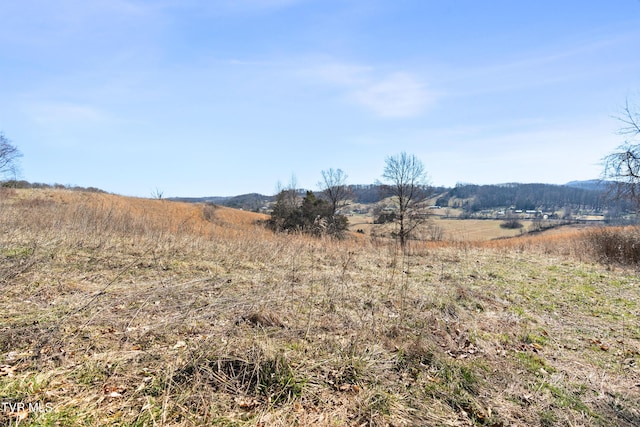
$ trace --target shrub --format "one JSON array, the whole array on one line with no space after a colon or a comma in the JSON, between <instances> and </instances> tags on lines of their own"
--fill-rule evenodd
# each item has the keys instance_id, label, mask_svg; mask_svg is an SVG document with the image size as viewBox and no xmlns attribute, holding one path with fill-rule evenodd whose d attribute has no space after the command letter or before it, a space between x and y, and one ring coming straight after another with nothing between
<instances>
[{"instance_id":1,"label":"shrub","mask_svg":"<svg viewBox=\"0 0 640 427\"><path fill-rule=\"evenodd\" d=\"M516 219L508 219L504 221L500 224L501 229L502 228L509 229L518 229L523 227L522 223Z\"/></svg>"},{"instance_id":2,"label":"shrub","mask_svg":"<svg viewBox=\"0 0 640 427\"><path fill-rule=\"evenodd\" d=\"M216 211L219 207L213 203L205 203L203 206L202 211L202 215L204 219L212 223L215 219L215 213Z\"/></svg>"},{"instance_id":3,"label":"shrub","mask_svg":"<svg viewBox=\"0 0 640 427\"><path fill-rule=\"evenodd\" d=\"M395 221L397 215L393 212L382 212L374 222L374 224L382 224L389 223Z\"/></svg>"},{"instance_id":4,"label":"shrub","mask_svg":"<svg viewBox=\"0 0 640 427\"><path fill-rule=\"evenodd\" d=\"M312 190L307 192L301 203L295 202L295 199L286 193L286 189L276 197L276 203L267 224L273 231L300 231L318 236L323 235L330 235L338 237L342 237L345 231L348 227L348 220L344 215L333 214L331 205L325 200L316 198Z\"/></svg>"},{"instance_id":5,"label":"shrub","mask_svg":"<svg viewBox=\"0 0 640 427\"><path fill-rule=\"evenodd\" d=\"M604 227L592 230L585 234L586 243L600 261L608 263L617 263L625 265L636 265L640 264L640 227Z\"/></svg>"}]
</instances>

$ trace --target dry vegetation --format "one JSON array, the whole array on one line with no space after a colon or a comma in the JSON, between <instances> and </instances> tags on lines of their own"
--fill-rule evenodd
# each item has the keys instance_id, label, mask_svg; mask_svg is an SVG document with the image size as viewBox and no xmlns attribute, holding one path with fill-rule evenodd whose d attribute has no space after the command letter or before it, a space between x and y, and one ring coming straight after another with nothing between
<instances>
[{"instance_id":1,"label":"dry vegetation","mask_svg":"<svg viewBox=\"0 0 640 427\"><path fill-rule=\"evenodd\" d=\"M523 229L511 229L500 227L504 220L496 219L450 219L434 215L421 233L424 240L442 240L460 242L472 242L520 236L532 228L532 220L520 220L523 225ZM348 218L350 222L350 230L354 232L361 229L367 236L389 236L394 229L394 224L374 224L370 215L355 215Z\"/></svg>"},{"instance_id":2,"label":"dry vegetation","mask_svg":"<svg viewBox=\"0 0 640 427\"><path fill-rule=\"evenodd\" d=\"M330 241L294 235L274 235L254 223L261 216L223 208L65 191L5 191L0 194L0 400L0 423L16 425L239 426L342 425L366 426L401 425L464 426L640 425L640 332L637 272L594 256L590 238L583 231L478 243L411 243L408 255L401 256L392 242L365 238ZM20 410L17 403L40 405L41 411Z\"/></svg>"}]
</instances>

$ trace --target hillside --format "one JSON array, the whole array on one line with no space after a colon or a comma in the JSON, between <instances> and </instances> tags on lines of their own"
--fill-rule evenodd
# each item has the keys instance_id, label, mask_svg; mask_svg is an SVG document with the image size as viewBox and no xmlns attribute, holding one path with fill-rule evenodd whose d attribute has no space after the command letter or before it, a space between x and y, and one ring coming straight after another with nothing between
<instances>
[{"instance_id":1,"label":"hillside","mask_svg":"<svg viewBox=\"0 0 640 427\"><path fill-rule=\"evenodd\" d=\"M574 181L563 185L514 183L495 185L460 184L452 188L442 187L432 188L433 204L438 206L463 209L469 216L484 210L503 210L510 208L517 210L536 210L548 212L571 212L576 211L602 214L607 212L611 215L618 215L631 210L632 206L624 201L613 200L607 196L607 184L601 181L594 180L590 181ZM254 193L228 197L174 198L170 200L197 203L212 203L245 210L258 211L269 206L275 197ZM373 206L387 197L378 185L349 185L352 204ZM304 196L305 190L299 190L300 194Z\"/></svg>"},{"instance_id":2,"label":"hillside","mask_svg":"<svg viewBox=\"0 0 640 427\"><path fill-rule=\"evenodd\" d=\"M548 426L559 425L640 426L640 310L636 271L596 258L584 231L486 242L413 242L407 255L400 254L391 240L358 235L341 241L271 233L255 222L266 216L222 207L60 190L1 190L0 206L0 401L7 402L0 414L0 424L28 426L52 425L279 426L301 425Z\"/></svg>"},{"instance_id":3,"label":"hillside","mask_svg":"<svg viewBox=\"0 0 640 427\"><path fill-rule=\"evenodd\" d=\"M571 186L567 185L531 184L516 184L490 185L460 185L448 191L439 198L436 203L441 206L462 207L466 210L472 212L487 209L512 207L519 210L541 210L553 212L563 208L591 210L600 212L610 206L605 197L605 193L602 187L598 189L591 185L579 186L576 182Z\"/></svg>"},{"instance_id":4,"label":"hillside","mask_svg":"<svg viewBox=\"0 0 640 427\"><path fill-rule=\"evenodd\" d=\"M241 195L224 197L218 196L200 197L194 198L176 197L169 199L173 201L195 203L207 203L221 205L228 207L251 211L257 211L274 200L274 196L268 196L256 193L250 193Z\"/></svg>"}]
</instances>

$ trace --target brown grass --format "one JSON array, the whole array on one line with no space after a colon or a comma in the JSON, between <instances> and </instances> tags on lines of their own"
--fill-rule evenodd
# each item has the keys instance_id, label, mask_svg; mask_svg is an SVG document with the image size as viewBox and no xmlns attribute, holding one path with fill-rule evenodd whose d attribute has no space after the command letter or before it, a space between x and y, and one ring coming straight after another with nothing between
<instances>
[{"instance_id":1,"label":"brown grass","mask_svg":"<svg viewBox=\"0 0 640 427\"><path fill-rule=\"evenodd\" d=\"M426 240L433 240L429 227L436 227L441 230L442 240L449 242L479 242L491 240L502 239L524 235L531 229L533 221L529 220L519 220L524 226L520 229L511 229L500 227L505 220L487 219L456 219L433 216L423 228L422 237ZM388 236L393 232L394 224L373 224L371 217L363 215L355 215L349 218L351 231L363 230L367 236ZM572 225L548 229L543 232L544 235L566 232L567 229L571 229L577 227Z\"/></svg>"},{"instance_id":2,"label":"brown grass","mask_svg":"<svg viewBox=\"0 0 640 427\"><path fill-rule=\"evenodd\" d=\"M640 419L640 334L637 275L621 266L600 264L587 253L581 231L487 242L413 242L404 256L391 241L359 237L343 241L273 234L254 224L259 215L223 208L65 191L15 191L0 193L0 402L50 404L51 411L1 411L0 422L24 425L167 425L276 426L303 425L602 425L638 426Z\"/></svg>"}]
</instances>

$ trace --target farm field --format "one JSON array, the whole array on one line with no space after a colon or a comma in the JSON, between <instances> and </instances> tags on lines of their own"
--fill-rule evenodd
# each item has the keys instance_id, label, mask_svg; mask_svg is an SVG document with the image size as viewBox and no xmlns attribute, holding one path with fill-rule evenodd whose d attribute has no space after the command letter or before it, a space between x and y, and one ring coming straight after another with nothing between
<instances>
[{"instance_id":1,"label":"farm field","mask_svg":"<svg viewBox=\"0 0 640 427\"><path fill-rule=\"evenodd\" d=\"M520 220L524 227L520 229L507 229L500 227L504 220L482 219L453 219L434 216L430 221L430 225L438 228L441 232L441 240L460 242L481 241L518 236L527 231L531 226L532 220ZM373 224L371 217L366 215L354 215L349 218L351 231L363 230L367 235L381 235L388 234L392 231L393 225L385 225ZM427 240L431 236L426 236Z\"/></svg>"},{"instance_id":2,"label":"farm field","mask_svg":"<svg viewBox=\"0 0 640 427\"><path fill-rule=\"evenodd\" d=\"M585 230L556 231L552 234L495 240L503 230L496 221L435 220L445 230L443 242L411 242L406 254L401 253L392 240L354 233L342 241L272 233L257 223L266 216L221 207L58 190L2 190L0 200L0 425L129 426L345 426L640 426L640 294L637 270L597 259Z\"/></svg>"},{"instance_id":3,"label":"farm field","mask_svg":"<svg viewBox=\"0 0 640 427\"><path fill-rule=\"evenodd\" d=\"M523 229L506 229L500 227L504 220L482 220L472 219L462 220L437 218L432 222L443 230L443 239L454 241L480 241L517 236L521 234L521 230L525 231L530 227L531 221L525 220L521 221L523 225Z\"/></svg>"}]
</instances>

